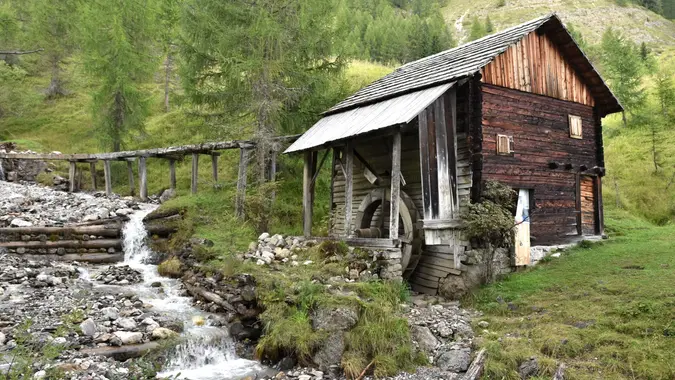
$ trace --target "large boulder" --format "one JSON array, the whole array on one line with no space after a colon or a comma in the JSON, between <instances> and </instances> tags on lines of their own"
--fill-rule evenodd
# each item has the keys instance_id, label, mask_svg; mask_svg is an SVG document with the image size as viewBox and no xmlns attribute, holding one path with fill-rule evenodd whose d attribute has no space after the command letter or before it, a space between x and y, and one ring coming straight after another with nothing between
<instances>
[{"instance_id":1,"label":"large boulder","mask_svg":"<svg viewBox=\"0 0 675 380\"><path fill-rule=\"evenodd\" d=\"M121 342L124 345L137 344L142 342L143 338L143 333L139 332L118 331L114 332L114 336L118 338Z\"/></svg>"},{"instance_id":2,"label":"large boulder","mask_svg":"<svg viewBox=\"0 0 675 380\"><path fill-rule=\"evenodd\" d=\"M83 334L87 336L92 336L92 337L97 333L98 329L96 324L92 318L89 318L85 320L80 324L80 328Z\"/></svg>"},{"instance_id":3,"label":"large boulder","mask_svg":"<svg viewBox=\"0 0 675 380\"><path fill-rule=\"evenodd\" d=\"M467 370L470 364L471 349L464 347L454 347L441 353L436 359L436 366L444 370L455 372L463 372Z\"/></svg>"},{"instance_id":4,"label":"large boulder","mask_svg":"<svg viewBox=\"0 0 675 380\"><path fill-rule=\"evenodd\" d=\"M318 365L321 370L327 370L332 366L340 364L345 348L345 344L344 337L345 333L341 331L334 332L324 341L319 349L315 353L312 359L315 364Z\"/></svg>"},{"instance_id":5,"label":"large boulder","mask_svg":"<svg viewBox=\"0 0 675 380\"><path fill-rule=\"evenodd\" d=\"M419 348L425 353L429 354L433 353L435 349L439 344L438 340L427 326L413 326L411 329L412 336L414 340L418 343Z\"/></svg>"},{"instance_id":6,"label":"large boulder","mask_svg":"<svg viewBox=\"0 0 675 380\"><path fill-rule=\"evenodd\" d=\"M321 308L313 312L311 316L312 324L312 328L315 330L322 330L334 332L335 331L346 331L352 328L358 321L358 314L354 309L346 308L337 308L333 309L327 308Z\"/></svg>"}]
</instances>

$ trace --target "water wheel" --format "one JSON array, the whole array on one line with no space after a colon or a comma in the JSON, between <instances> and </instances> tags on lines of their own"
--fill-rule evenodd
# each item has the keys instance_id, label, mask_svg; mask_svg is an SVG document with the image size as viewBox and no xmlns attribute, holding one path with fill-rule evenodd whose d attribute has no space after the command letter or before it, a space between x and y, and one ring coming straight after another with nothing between
<instances>
[{"instance_id":1,"label":"water wheel","mask_svg":"<svg viewBox=\"0 0 675 380\"><path fill-rule=\"evenodd\" d=\"M367 195L361 203L356 215L355 224L361 237L380 238L389 238L389 228L391 193L389 189L376 189ZM399 225L398 238L401 243L402 258L401 262L403 273L406 278L413 272L420 258L423 239L421 233L416 226L419 214L411 198L402 191L399 197Z\"/></svg>"}]
</instances>

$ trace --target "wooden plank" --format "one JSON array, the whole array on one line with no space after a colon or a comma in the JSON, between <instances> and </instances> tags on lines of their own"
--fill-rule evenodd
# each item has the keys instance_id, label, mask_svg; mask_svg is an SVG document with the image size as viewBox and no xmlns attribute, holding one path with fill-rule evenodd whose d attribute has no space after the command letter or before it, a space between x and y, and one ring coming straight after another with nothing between
<instances>
[{"instance_id":1,"label":"wooden plank","mask_svg":"<svg viewBox=\"0 0 675 380\"><path fill-rule=\"evenodd\" d=\"M104 169L104 176L105 188L106 196L110 197L112 195L112 191L111 174L110 162L109 160L105 160L103 161Z\"/></svg>"},{"instance_id":2,"label":"wooden plank","mask_svg":"<svg viewBox=\"0 0 675 380\"><path fill-rule=\"evenodd\" d=\"M139 184L140 188L139 191L140 199L144 201L147 200L147 174L146 157L140 156L138 162L139 180Z\"/></svg>"},{"instance_id":3,"label":"wooden plank","mask_svg":"<svg viewBox=\"0 0 675 380\"><path fill-rule=\"evenodd\" d=\"M169 159L169 168L170 174L169 172L170 185L170 189L171 189L175 190L176 186L176 180L175 163L175 159Z\"/></svg>"},{"instance_id":4,"label":"wooden plank","mask_svg":"<svg viewBox=\"0 0 675 380\"><path fill-rule=\"evenodd\" d=\"M192 153L192 160L191 181L191 192L192 194L196 194L198 189L198 170L199 154L197 153Z\"/></svg>"},{"instance_id":5,"label":"wooden plank","mask_svg":"<svg viewBox=\"0 0 675 380\"><path fill-rule=\"evenodd\" d=\"M345 238L344 240L349 246L356 247L386 248L394 248L399 247L400 243L398 239L374 238L356 238L353 237L349 238Z\"/></svg>"},{"instance_id":6,"label":"wooden plank","mask_svg":"<svg viewBox=\"0 0 675 380\"><path fill-rule=\"evenodd\" d=\"M602 195L602 177L598 175L595 179L596 195L597 218L596 219L596 230L598 235L604 235L604 215Z\"/></svg>"},{"instance_id":7,"label":"wooden plank","mask_svg":"<svg viewBox=\"0 0 675 380\"><path fill-rule=\"evenodd\" d=\"M135 188L135 184L133 168L133 161L126 161L128 176L129 191L132 196L136 194Z\"/></svg>"},{"instance_id":8,"label":"wooden plank","mask_svg":"<svg viewBox=\"0 0 675 380\"><path fill-rule=\"evenodd\" d=\"M345 177L345 205L344 226L345 236L348 237L352 235L352 217L353 209L352 211L353 199L353 169L354 163L353 150L353 146L351 142L347 142L343 151L345 162L344 161Z\"/></svg>"},{"instance_id":9,"label":"wooden plank","mask_svg":"<svg viewBox=\"0 0 675 380\"><path fill-rule=\"evenodd\" d=\"M437 192L438 200L438 218L443 219L451 218L454 212L454 195L452 194L450 172L450 166L448 150L447 121L445 115L443 99L439 98L433 104L436 132L436 144L437 180L438 188Z\"/></svg>"},{"instance_id":10,"label":"wooden plank","mask_svg":"<svg viewBox=\"0 0 675 380\"><path fill-rule=\"evenodd\" d=\"M438 280L435 281L426 279L421 277L416 273L414 273L411 278L411 283L423 286L428 288L437 289L439 285Z\"/></svg>"},{"instance_id":11,"label":"wooden plank","mask_svg":"<svg viewBox=\"0 0 675 380\"><path fill-rule=\"evenodd\" d=\"M75 179L76 173L76 161L70 161L69 164L69 192L75 192L76 188L76 177Z\"/></svg>"},{"instance_id":12,"label":"wooden plank","mask_svg":"<svg viewBox=\"0 0 675 380\"><path fill-rule=\"evenodd\" d=\"M219 155L217 154L211 154L212 174L212 175L214 182L218 182L218 159Z\"/></svg>"},{"instance_id":13,"label":"wooden plank","mask_svg":"<svg viewBox=\"0 0 675 380\"><path fill-rule=\"evenodd\" d=\"M576 216L576 226L578 235L582 235L582 227L581 212L582 204L581 197L582 199L581 192L581 184L580 175L576 173L575 177L576 191L576 195L577 193L575 204L575 208L578 213Z\"/></svg>"},{"instance_id":14,"label":"wooden plank","mask_svg":"<svg viewBox=\"0 0 675 380\"><path fill-rule=\"evenodd\" d=\"M412 290L419 293L435 296L437 293L437 288L439 287L428 287L411 282L410 285Z\"/></svg>"},{"instance_id":15,"label":"wooden plank","mask_svg":"<svg viewBox=\"0 0 675 380\"><path fill-rule=\"evenodd\" d=\"M311 236L312 226L313 202L313 188L312 184L313 170L313 162L312 164L313 155L311 151L305 151L304 154L303 179L303 232L304 236L309 237Z\"/></svg>"},{"instance_id":16,"label":"wooden plank","mask_svg":"<svg viewBox=\"0 0 675 380\"><path fill-rule=\"evenodd\" d=\"M401 140L402 138L400 128L393 134L392 151L391 187L390 216L390 223L389 227L390 239L394 239L398 238L399 230L399 218L401 175L400 164L401 166Z\"/></svg>"},{"instance_id":17,"label":"wooden plank","mask_svg":"<svg viewBox=\"0 0 675 380\"><path fill-rule=\"evenodd\" d=\"M92 190L96 191L97 189L96 167L96 162L91 162L89 163L90 167L90 171L91 183Z\"/></svg>"},{"instance_id":18,"label":"wooden plank","mask_svg":"<svg viewBox=\"0 0 675 380\"><path fill-rule=\"evenodd\" d=\"M427 256L423 255L420 259L420 263L423 263L428 264L435 267L437 266L448 270L451 269L455 269L454 261L452 260L443 259L436 257Z\"/></svg>"},{"instance_id":19,"label":"wooden plank","mask_svg":"<svg viewBox=\"0 0 675 380\"><path fill-rule=\"evenodd\" d=\"M451 269L447 269L442 267L430 265L426 263L418 263L418 266L416 268L416 272L427 276L432 276L442 278L444 278L451 274L454 275L460 275L461 271Z\"/></svg>"},{"instance_id":20,"label":"wooden plank","mask_svg":"<svg viewBox=\"0 0 675 380\"><path fill-rule=\"evenodd\" d=\"M239 219L243 219L245 214L244 209L246 191L247 183L247 173L249 150L247 149L240 149L240 154L238 168L237 191L235 202L235 213Z\"/></svg>"}]
</instances>

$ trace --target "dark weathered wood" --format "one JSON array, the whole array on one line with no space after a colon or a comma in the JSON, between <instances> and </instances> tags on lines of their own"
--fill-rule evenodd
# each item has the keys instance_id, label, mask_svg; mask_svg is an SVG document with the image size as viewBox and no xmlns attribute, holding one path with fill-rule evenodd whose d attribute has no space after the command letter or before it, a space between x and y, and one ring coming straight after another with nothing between
<instances>
[{"instance_id":1,"label":"dark weathered wood","mask_svg":"<svg viewBox=\"0 0 675 380\"><path fill-rule=\"evenodd\" d=\"M345 180L345 205L344 226L345 236L348 237L352 235L352 221L353 189L353 168L354 164L353 155L353 146L351 142L348 142L345 146L343 152L344 158Z\"/></svg>"},{"instance_id":2,"label":"dark weathered wood","mask_svg":"<svg viewBox=\"0 0 675 380\"><path fill-rule=\"evenodd\" d=\"M218 160L219 154L212 153L211 156L212 176L214 182L218 182Z\"/></svg>"},{"instance_id":3,"label":"dark weathered wood","mask_svg":"<svg viewBox=\"0 0 675 380\"><path fill-rule=\"evenodd\" d=\"M459 198L457 182L458 166L458 152L457 129L457 87L452 87L444 98L445 102L444 105L447 110L446 115L447 142L448 150L449 175L452 195L453 195L453 211L452 216L453 218L458 217L459 207Z\"/></svg>"},{"instance_id":4,"label":"dark weathered wood","mask_svg":"<svg viewBox=\"0 0 675 380\"><path fill-rule=\"evenodd\" d=\"M396 239L392 239L380 238L382 239L374 238L357 238L351 237L344 240L349 245L355 247L360 247L383 248L395 248L399 246L400 242Z\"/></svg>"},{"instance_id":5,"label":"dark weathered wood","mask_svg":"<svg viewBox=\"0 0 675 380\"><path fill-rule=\"evenodd\" d=\"M198 189L198 170L199 166L198 164L199 158L199 154L197 153L192 153L192 160L191 181L191 192L192 194L196 194Z\"/></svg>"},{"instance_id":6,"label":"dark weathered wood","mask_svg":"<svg viewBox=\"0 0 675 380\"><path fill-rule=\"evenodd\" d=\"M231 312L236 312L236 309L232 305L217 294L209 291L206 289L185 282L183 284L188 292L195 297L201 298L205 300L216 304Z\"/></svg>"},{"instance_id":7,"label":"dark weathered wood","mask_svg":"<svg viewBox=\"0 0 675 380\"><path fill-rule=\"evenodd\" d=\"M401 140L402 138L400 129L393 135L392 150L391 190L389 235L390 239L397 239L399 234L399 223L400 191L401 183L400 179L401 175Z\"/></svg>"},{"instance_id":8,"label":"dark weathered wood","mask_svg":"<svg viewBox=\"0 0 675 380\"><path fill-rule=\"evenodd\" d=\"M434 119L436 134L436 143L437 181L438 211L437 218L444 219L452 218L454 211L454 194L452 193L450 172L452 172L450 159L452 158L449 153L447 123L443 98L438 98L432 105L434 113Z\"/></svg>"},{"instance_id":9,"label":"dark weathered wood","mask_svg":"<svg viewBox=\"0 0 675 380\"><path fill-rule=\"evenodd\" d=\"M133 162L131 161L126 161L128 177L128 182L130 194L132 196L136 194L135 181L134 177ZM139 170L139 174L140 176L140 172Z\"/></svg>"},{"instance_id":10,"label":"dark weathered wood","mask_svg":"<svg viewBox=\"0 0 675 380\"><path fill-rule=\"evenodd\" d=\"M320 171L323 166L324 163L330 152L330 149L325 150L325 151L319 164L317 166L315 160L313 160L313 163L315 167L314 172L312 176L311 183L314 188L315 184L315 183Z\"/></svg>"},{"instance_id":11,"label":"dark weathered wood","mask_svg":"<svg viewBox=\"0 0 675 380\"><path fill-rule=\"evenodd\" d=\"M428 153L429 149L428 124L427 113L425 109L418 115L419 127L420 167L421 167L420 171L422 179L422 184L424 208L423 213L425 220L430 220L434 216L431 207L431 185L429 173L429 157Z\"/></svg>"},{"instance_id":12,"label":"dark weathered wood","mask_svg":"<svg viewBox=\"0 0 675 380\"><path fill-rule=\"evenodd\" d=\"M597 217L596 221L597 233L599 235L604 235L604 213L602 195L602 177L598 175L595 179L596 183L595 182L596 196L596 203Z\"/></svg>"},{"instance_id":13,"label":"dark weathered wood","mask_svg":"<svg viewBox=\"0 0 675 380\"><path fill-rule=\"evenodd\" d=\"M486 358L487 360L487 353L485 349L481 349L478 353L469 367L467 371L464 375L463 380L479 380L483 374Z\"/></svg>"},{"instance_id":14,"label":"dark weathered wood","mask_svg":"<svg viewBox=\"0 0 675 380\"><path fill-rule=\"evenodd\" d=\"M96 191L97 189L96 167L96 162L89 162L90 168L91 184L92 190Z\"/></svg>"},{"instance_id":15,"label":"dark weathered wood","mask_svg":"<svg viewBox=\"0 0 675 380\"><path fill-rule=\"evenodd\" d=\"M40 154L18 153L0 153L0 158L5 158L35 160L56 160L79 161L102 160L117 160L144 156L147 157L172 157L185 155L193 153L201 153L206 154L213 151L232 149L251 149L255 147L255 143L250 141L236 141L211 142L189 145L164 148L159 148L131 151L126 151L106 153L86 154Z\"/></svg>"},{"instance_id":16,"label":"dark weathered wood","mask_svg":"<svg viewBox=\"0 0 675 380\"><path fill-rule=\"evenodd\" d=\"M110 346L91 348L85 348L79 351L81 354L92 356L96 356L111 357L118 361L122 361L143 356L150 352L159 348L161 344L158 342L147 342L147 343L131 345L117 346Z\"/></svg>"},{"instance_id":17,"label":"dark weathered wood","mask_svg":"<svg viewBox=\"0 0 675 380\"><path fill-rule=\"evenodd\" d=\"M303 234L307 237L311 236L312 226L313 202L313 189L314 189L312 181L313 173L313 162L312 164L313 155L311 151L305 151L304 156L303 179Z\"/></svg>"},{"instance_id":18,"label":"dark weathered wood","mask_svg":"<svg viewBox=\"0 0 675 380\"><path fill-rule=\"evenodd\" d=\"M576 200L575 204L577 235L583 235L582 228L582 217L581 202L582 198L581 193L581 181L580 176L578 173L575 175L576 189Z\"/></svg>"},{"instance_id":19,"label":"dark weathered wood","mask_svg":"<svg viewBox=\"0 0 675 380\"><path fill-rule=\"evenodd\" d=\"M106 194L108 197L112 195L111 171L110 165L110 161L108 160L104 160L103 162L104 170L104 174L105 190Z\"/></svg>"},{"instance_id":20,"label":"dark weathered wood","mask_svg":"<svg viewBox=\"0 0 675 380\"><path fill-rule=\"evenodd\" d=\"M76 162L74 161L70 161L69 164L69 189L70 193L75 192L76 188L76 177L75 179L76 173Z\"/></svg>"},{"instance_id":21,"label":"dark weathered wood","mask_svg":"<svg viewBox=\"0 0 675 380\"><path fill-rule=\"evenodd\" d=\"M30 234L61 235L89 235L109 237L120 237L120 233L122 225L118 223L114 224L93 226L76 226L54 227L22 227L0 228L0 236L11 234L26 235Z\"/></svg>"},{"instance_id":22,"label":"dark weathered wood","mask_svg":"<svg viewBox=\"0 0 675 380\"><path fill-rule=\"evenodd\" d=\"M92 264L109 264L123 262L124 260L124 252L106 253L100 252L102 253L76 253L60 255L54 254L22 254L21 257L29 260L50 261L69 261L86 262Z\"/></svg>"},{"instance_id":23,"label":"dark weathered wood","mask_svg":"<svg viewBox=\"0 0 675 380\"><path fill-rule=\"evenodd\" d=\"M235 212L238 218L243 218L245 213L244 212L244 205L246 192L247 180L247 172L249 149L240 149L240 153L238 169L237 191L235 205Z\"/></svg>"},{"instance_id":24,"label":"dark weathered wood","mask_svg":"<svg viewBox=\"0 0 675 380\"><path fill-rule=\"evenodd\" d=\"M174 159L169 159L169 169L170 173L169 174L170 184L170 188L175 190L176 186L176 177L175 164L176 160Z\"/></svg>"},{"instance_id":25,"label":"dark weathered wood","mask_svg":"<svg viewBox=\"0 0 675 380\"><path fill-rule=\"evenodd\" d=\"M89 249L110 248L116 248L121 249L122 245L122 241L118 239L96 239L92 240L72 240L38 241L22 241L0 242L0 247L11 248L25 248L29 249L52 248L85 248Z\"/></svg>"},{"instance_id":26,"label":"dark weathered wood","mask_svg":"<svg viewBox=\"0 0 675 380\"><path fill-rule=\"evenodd\" d=\"M374 175L377 177L377 182L374 184L377 184L382 181L381 177L378 174L375 168L369 164L367 160L362 157L361 154L359 154L357 150L354 150L354 155L364 166L367 169Z\"/></svg>"},{"instance_id":27,"label":"dark weathered wood","mask_svg":"<svg viewBox=\"0 0 675 380\"><path fill-rule=\"evenodd\" d=\"M138 160L139 180L139 188L140 186L139 193L140 199L144 201L147 200L147 172L146 157L142 156Z\"/></svg>"}]
</instances>

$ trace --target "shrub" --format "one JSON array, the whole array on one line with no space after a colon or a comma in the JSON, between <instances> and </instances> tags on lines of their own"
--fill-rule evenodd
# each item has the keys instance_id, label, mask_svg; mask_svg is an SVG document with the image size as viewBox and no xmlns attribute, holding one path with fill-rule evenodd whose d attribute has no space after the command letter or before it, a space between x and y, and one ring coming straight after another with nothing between
<instances>
[{"instance_id":1,"label":"shrub","mask_svg":"<svg viewBox=\"0 0 675 380\"><path fill-rule=\"evenodd\" d=\"M462 218L466 221L466 233L470 239L477 239L493 246L498 247L509 247L513 244L514 238L514 218L512 213L515 203L515 191L509 187L498 182L491 181L487 181L484 188L481 201L478 203L470 203Z\"/></svg>"},{"instance_id":2,"label":"shrub","mask_svg":"<svg viewBox=\"0 0 675 380\"><path fill-rule=\"evenodd\" d=\"M158 273L163 276L166 276L174 278L179 278L181 275L181 271L182 265L179 259L175 256L166 260L159 264L158 268Z\"/></svg>"}]
</instances>

